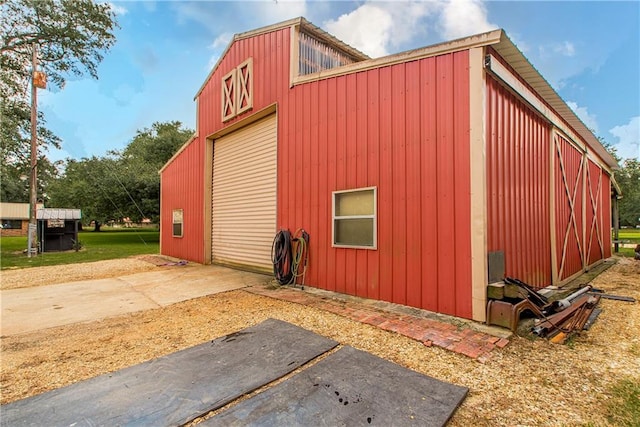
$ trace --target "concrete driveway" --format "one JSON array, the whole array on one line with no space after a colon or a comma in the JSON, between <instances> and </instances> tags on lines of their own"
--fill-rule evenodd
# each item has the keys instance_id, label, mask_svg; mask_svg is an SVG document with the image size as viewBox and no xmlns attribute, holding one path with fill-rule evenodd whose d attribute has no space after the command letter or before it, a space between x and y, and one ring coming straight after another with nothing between
<instances>
[{"instance_id":1,"label":"concrete driveway","mask_svg":"<svg viewBox=\"0 0 640 427\"><path fill-rule=\"evenodd\" d=\"M80 281L53 285L0 291L1 319L0 336L8 336L58 326L82 322L93 321L112 316L166 306L182 301L263 283L271 278L267 276L216 266L188 265L183 267L169 268L112 278Z\"/></svg>"}]
</instances>

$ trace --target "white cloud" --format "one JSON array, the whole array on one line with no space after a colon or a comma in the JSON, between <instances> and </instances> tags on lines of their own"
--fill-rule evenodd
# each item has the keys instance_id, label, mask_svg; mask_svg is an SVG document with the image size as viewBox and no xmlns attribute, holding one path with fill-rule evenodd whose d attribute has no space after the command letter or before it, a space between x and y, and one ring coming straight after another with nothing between
<instances>
[{"instance_id":1,"label":"white cloud","mask_svg":"<svg viewBox=\"0 0 640 427\"><path fill-rule=\"evenodd\" d=\"M439 4L435 2L367 2L351 12L343 15L334 20L327 21L322 24L328 32L372 57L378 57L388 55L391 47L396 47L416 37L426 33L426 25L422 22L424 18L439 9Z\"/></svg>"},{"instance_id":2,"label":"white cloud","mask_svg":"<svg viewBox=\"0 0 640 427\"><path fill-rule=\"evenodd\" d=\"M208 62L207 67L207 71L211 71L218 61L222 52L223 48L227 48L226 47L232 39L234 35L230 33L226 32L221 34L217 37L210 46L210 49L214 50L215 53L211 57Z\"/></svg>"},{"instance_id":3,"label":"white cloud","mask_svg":"<svg viewBox=\"0 0 640 427\"><path fill-rule=\"evenodd\" d=\"M498 28L495 24L489 22L486 9L483 1L479 0L449 0L445 2L441 18L441 23L443 36L447 39L454 39L488 31Z\"/></svg>"},{"instance_id":4,"label":"white cloud","mask_svg":"<svg viewBox=\"0 0 640 427\"><path fill-rule=\"evenodd\" d=\"M618 155L623 158L635 158L640 160L640 116L636 116L631 118L627 124L616 126L608 131L619 140L615 144L618 151Z\"/></svg>"},{"instance_id":5,"label":"white cloud","mask_svg":"<svg viewBox=\"0 0 640 427\"><path fill-rule=\"evenodd\" d=\"M391 28L393 24L391 14L376 5L368 4L364 4L355 10L347 14L342 15L336 20L331 20L323 23L328 32L372 57L378 57L388 55L387 46L391 37Z\"/></svg>"},{"instance_id":6,"label":"white cloud","mask_svg":"<svg viewBox=\"0 0 640 427\"><path fill-rule=\"evenodd\" d=\"M109 7L113 13L115 13L117 15L124 15L128 13L128 11L124 6L113 4L115 3L108 2Z\"/></svg>"},{"instance_id":7,"label":"white cloud","mask_svg":"<svg viewBox=\"0 0 640 427\"><path fill-rule=\"evenodd\" d=\"M577 103L572 101L568 101L567 104L576 114L588 128L592 130L596 134L600 131L597 123L596 115L589 113L587 107L580 107Z\"/></svg>"},{"instance_id":8,"label":"white cloud","mask_svg":"<svg viewBox=\"0 0 640 427\"><path fill-rule=\"evenodd\" d=\"M552 43L545 45L540 45L538 48L538 53L541 59L556 59L558 54L559 55L567 57L571 57L575 56L576 52L575 48L574 43L567 41Z\"/></svg>"},{"instance_id":9,"label":"white cloud","mask_svg":"<svg viewBox=\"0 0 640 427\"><path fill-rule=\"evenodd\" d=\"M575 49L574 44L568 41L565 41L561 43L557 43L554 47L553 45L553 51L560 54L564 56L571 57L575 55Z\"/></svg>"},{"instance_id":10,"label":"white cloud","mask_svg":"<svg viewBox=\"0 0 640 427\"><path fill-rule=\"evenodd\" d=\"M219 49L224 48L228 45L232 38L233 38L234 34L228 32L224 32L217 37L215 39L211 45L210 46L211 49Z\"/></svg>"},{"instance_id":11,"label":"white cloud","mask_svg":"<svg viewBox=\"0 0 640 427\"><path fill-rule=\"evenodd\" d=\"M510 40L517 46L520 51L526 54L531 50L530 46L527 42L522 39L520 34L516 32L512 32L508 30L507 29L507 33Z\"/></svg>"}]
</instances>

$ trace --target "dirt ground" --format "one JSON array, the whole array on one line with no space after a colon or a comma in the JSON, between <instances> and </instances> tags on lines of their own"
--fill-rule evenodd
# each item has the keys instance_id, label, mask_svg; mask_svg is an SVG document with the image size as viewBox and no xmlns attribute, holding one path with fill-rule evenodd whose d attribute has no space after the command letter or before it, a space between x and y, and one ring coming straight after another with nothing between
<instances>
[{"instance_id":1,"label":"dirt ground","mask_svg":"<svg viewBox=\"0 0 640 427\"><path fill-rule=\"evenodd\" d=\"M1 339L0 402L6 403L129 366L216 338L258 323L270 317L281 319L436 378L468 387L471 391L451 420L451 426L578 425L616 425L606 415L612 396L610 388L623 379L640 380L640 304L606 300L601 300L602 313L591 330L576 337L566 345L555 345L541 339L514 337L506 348L497 351L487 363L481 363L437 347L427 347L411 339L323 311L256 295L240 290L197 299L162 308L105 319L99 321L53 328ZM618 263L595 279L593 285L612 293L640 298L640 262L621 258ZM107 261L66 266L64 274L65 282L72 278L85 279L90 270L94 277L105 277L115 271L121 274L126 261L128 273L156 269L157 259L143 259ZM36 286L56 281L38 267L24 270L2 272L2 288Z\"/></svg>"}]
</instances>

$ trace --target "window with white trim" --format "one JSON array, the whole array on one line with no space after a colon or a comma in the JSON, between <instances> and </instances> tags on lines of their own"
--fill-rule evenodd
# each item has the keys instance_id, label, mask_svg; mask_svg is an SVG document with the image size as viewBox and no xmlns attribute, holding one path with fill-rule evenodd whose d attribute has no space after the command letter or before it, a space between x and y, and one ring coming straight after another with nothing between
<instances>
[{"instance_id":1,"label":"window with white trim","mask_svg":"<svg viewBox=\"0 0 640 427\"><path fill-rule=\"evenodd\" d=\"M183 237L183 209L174 209L172 215L172 237Z\"/></svg>"},{"instance_id":2,"label":"window with white trim","mask_svg":"<svg viewBox=\"0 0 640 427\"><path fill-rule=\"evenodd\" d=\"M355 248L376 249L377 241L377 191L376 187L357 189L332 192L333 221L332 228L332 246L337 247L346 247Z\"/></svg>"}]
</instances>

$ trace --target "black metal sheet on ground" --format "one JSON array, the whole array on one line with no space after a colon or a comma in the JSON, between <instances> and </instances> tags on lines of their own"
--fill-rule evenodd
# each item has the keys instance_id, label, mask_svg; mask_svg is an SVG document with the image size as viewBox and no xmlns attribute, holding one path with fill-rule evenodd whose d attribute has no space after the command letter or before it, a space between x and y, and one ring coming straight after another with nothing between
<instances>
[{"instance_id":1,"label":"black metal sheet on ground","mask_svg":"<svg viewBox=\"0 0 640 427\"><path fill-rule=\"evenodd\" d=\"M467 388L440 381L351 347L344 347L314 365L279 384L236 405L205 421L203 426L317 426L321 425L336 426L442 426L446 423L468 392Z\"/></svg>"},{"instance_id":2,"label":"black metal sheet on ground","mask_svg":"<svg viewBox=\"0 0 640 427\"><path fill-rule=\"evenodd\" d=\"M336 346L337 342L283 321L268 319L260 324L200 345L109 374L103 375L65 387L5 405L0 408L2 426L44 425L49 426L101 426L132 425L165 426L182 424L222 406L240 396L283 376Z\"/></svg>"}]
</instances>

